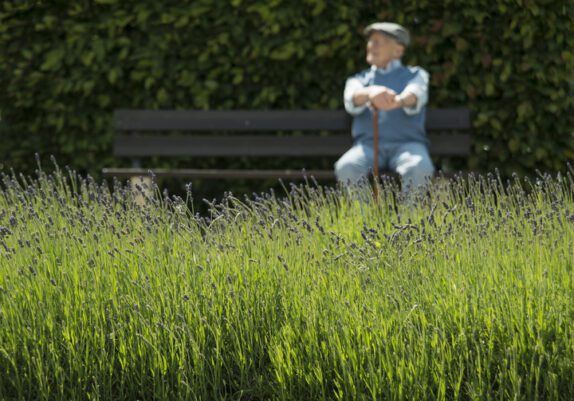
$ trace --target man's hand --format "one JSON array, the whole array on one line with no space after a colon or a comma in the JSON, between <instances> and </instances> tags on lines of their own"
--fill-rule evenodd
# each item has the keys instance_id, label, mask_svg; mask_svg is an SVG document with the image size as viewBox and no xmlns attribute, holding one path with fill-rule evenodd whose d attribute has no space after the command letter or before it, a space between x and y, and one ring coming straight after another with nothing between
<instances>
[{"instance_id":1,"label":"man's hand","mask_svg":"<svg viewBox=\"0 0 574 401\"><path fill-rule=\"evenodd\" d=\"M384 86L380 86L376 85L369 88L369 101L373 107L377 109L381 109L386 111L391 110L402 107L400 100L397 93L393 90Z\"/></svg>"},{"instance_id":2,"label":"man's hand","mask_svg":"<svg viewBox=\"0 0 574 401\"><path fill-rule=\"evenodd\" d=\"M370 102L372 107L385 110L386 111L404 107L416 107L418 101L416 95L410 92L405 92L398 94L393 90L384 86L376 85L366 87L356 90L353 96L353 102L355 106L360 106Z\"/></svg>"}]
</instances>

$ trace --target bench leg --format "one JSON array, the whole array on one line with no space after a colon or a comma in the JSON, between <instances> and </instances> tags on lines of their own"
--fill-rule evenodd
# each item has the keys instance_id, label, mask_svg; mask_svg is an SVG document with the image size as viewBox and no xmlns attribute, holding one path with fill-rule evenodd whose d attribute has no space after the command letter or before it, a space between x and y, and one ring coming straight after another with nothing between
<instances>
[{"instance_id":1,"label":"bench leg","mask_svg":"<svg viewBox=\"0 0 574 401\"><path fill-rule=\"evenodd\" d=\"M130 187L132 191L136 204L142 206L147 203L148 200L152 198L153 194L152 178L148 176L135 176L130 178Z\"/></svg>"}]
</instances>

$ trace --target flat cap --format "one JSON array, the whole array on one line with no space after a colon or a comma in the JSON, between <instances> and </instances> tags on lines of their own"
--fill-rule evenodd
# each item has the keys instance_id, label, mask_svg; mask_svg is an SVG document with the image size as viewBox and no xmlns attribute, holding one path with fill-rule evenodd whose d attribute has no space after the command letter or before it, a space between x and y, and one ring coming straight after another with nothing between
<instances>
[{"instance_id":1,"label":"flat cap","mask_svg":"<svg viewBox=\"0 0 574 401\"><path fill-rule=\"evenodd\" d=\"M408 30L402 26L396 23L388 22L377 22L372 24L371 24L365 28L364 33L365 35L369 35L375 31L388 35L392 37L398 42L406 47L410 44L410 36Z\"/></svg>"}]
</instances>

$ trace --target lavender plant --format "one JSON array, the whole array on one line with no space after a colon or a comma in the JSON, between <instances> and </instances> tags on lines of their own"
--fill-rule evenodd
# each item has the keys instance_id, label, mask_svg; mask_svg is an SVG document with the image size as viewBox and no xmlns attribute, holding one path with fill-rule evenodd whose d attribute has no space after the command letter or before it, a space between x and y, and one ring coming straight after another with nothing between
<instances>
[{"instance_id":1,"label":"lavender plant","mask_svg":"<svg viewBox=\"0 0 574 401\"><path fill-rule=\"evenodd\" d=\"M156 192L145 200L117 182L110 187L58 168L52 175L39 170L36 178L2 174L0 189L0 399L11 400L303 400L557 400L574 398L574 318L573 289L574 197L572 172L554 178L544 174L532 180L515 177L504 183L496 174L453 179L408 208L398 201L397 188L390 182L381 183L378 203L361 201L341 190L307 184L290 186L283 197L272 192L241 199L227 193L221 202L209 202L208 216L194 214L189 186L186 199Z\"/></svg>"}]
</instances>

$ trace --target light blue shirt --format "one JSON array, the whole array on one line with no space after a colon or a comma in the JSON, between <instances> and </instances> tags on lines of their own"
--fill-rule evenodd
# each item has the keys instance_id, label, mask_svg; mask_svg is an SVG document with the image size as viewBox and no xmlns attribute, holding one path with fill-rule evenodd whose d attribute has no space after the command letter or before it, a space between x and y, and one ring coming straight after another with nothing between
<instances>
[{"instance_id":1,"label":"light blue shirt","mask_svg":"<svg viewBox=\"0 0 574 401\"><path fill-rule=\"evenodd\" d=\"M429 76L428 72L419 67L419 71L413 79L409 81L403 92L409 92L414 94L417 98L417 104L413 107L404 107L403 110L409 115L413 115L418 114L428 101L428 88ZM355 106L353 102L353 97L356 90L365 87L361 80L351 77L346 82L344 93L344 104L346 111L350 114L355 116L360 114L368 107L368 103L360 106ZM391 61L386 68L377 68L375 65L371 66L371 73L374 74L377 72L381 74L387 74L403 66L401 61L397 59Z\"/></svg>"}]
</instances>

